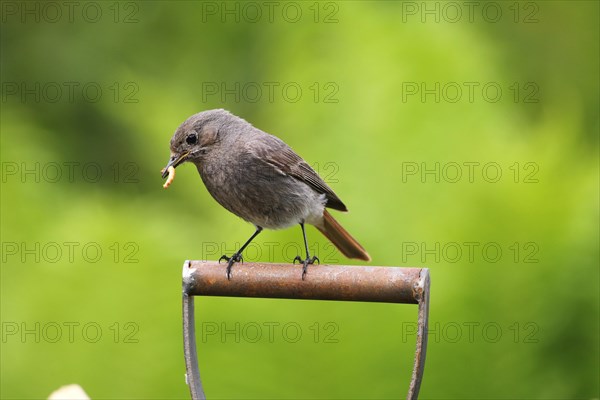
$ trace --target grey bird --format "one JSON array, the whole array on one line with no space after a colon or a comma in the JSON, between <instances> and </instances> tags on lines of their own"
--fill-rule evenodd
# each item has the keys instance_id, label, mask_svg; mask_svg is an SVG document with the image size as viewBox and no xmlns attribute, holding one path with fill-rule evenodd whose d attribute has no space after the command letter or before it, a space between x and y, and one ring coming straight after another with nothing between
<instances>
[{"instance_id":1,"label":"grey bird","mask_svg":"<svg viewBox=\"0 0 600 400\"><path fill-rule=\"evenodd\" d=\"M216 201L229 211L254 225L256 229L254 233L241 248L230 257L224 255L219 259L228 261L226 270L227 278L231 279L231 270L234 263L242 261L242 253L248 245L263 229L280 229L299 224L302 230L306 254L306 258L297 257L293 260L303 263L302 280L306 276L308 266L318 260L317 256L310 257L304 224L312 224L329 239L345 257L370 261L370 257L363 247L333 218L326 208L347 212L346 206L333 191L303 159L281 140L256 128L246 121L222 109L202 111L190 117L178 127L170 142L171 157L161 176L166 179L169 170L187 162L192 162L196 167L208 191Z\"/></svg>"}]
</instances>

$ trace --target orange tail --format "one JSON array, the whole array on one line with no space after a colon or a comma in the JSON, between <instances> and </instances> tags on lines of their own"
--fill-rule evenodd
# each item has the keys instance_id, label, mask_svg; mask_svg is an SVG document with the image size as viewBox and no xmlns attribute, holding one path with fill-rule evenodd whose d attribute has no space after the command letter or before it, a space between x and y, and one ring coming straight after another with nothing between
<instances>
[{"instance_id":1,"label":"orange tail","mask_svg":"<svg viewBox=\"0 0 600 400\"><path fill-rule=\"evenodd\" d=\"M369 255L366 251L342 226L331 216L327 210L324 210L323 218L323 226L317 228L323 235L329 239L344 256L353 259L358 259L366 261L370 261L371 259Z\"/></svg>"}]
</instances>

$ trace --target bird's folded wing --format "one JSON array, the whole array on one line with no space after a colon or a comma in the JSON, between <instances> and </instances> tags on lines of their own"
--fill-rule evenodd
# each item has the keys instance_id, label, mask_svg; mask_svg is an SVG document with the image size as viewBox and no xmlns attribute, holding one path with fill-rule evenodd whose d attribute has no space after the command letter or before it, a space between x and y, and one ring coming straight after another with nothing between
<instances>
[{"instance_id":1,"label":"bird's folded wing","mask_svg":"<svg viewBox=\"0 0 600 400\"><path fill-rule=\"evenodd\" d=\"M275 136L265 134L246 143L246 149L259 159L275 168L279 172L293 177L307 184L317 192L325 194L327 200L326 207L342 211L348 211L344 204L333 191L307 163L299 156L286 144Z\"/></svg>"}]
</instances>

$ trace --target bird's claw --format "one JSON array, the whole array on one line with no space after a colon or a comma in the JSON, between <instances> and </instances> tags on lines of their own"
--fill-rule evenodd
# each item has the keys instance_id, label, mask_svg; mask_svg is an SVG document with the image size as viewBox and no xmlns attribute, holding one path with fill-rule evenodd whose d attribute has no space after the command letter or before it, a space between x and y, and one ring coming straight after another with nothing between
<instances>
[{"instance_id":1,"label":"bird's claw","mask_svg":"<svg viewBox=\"0 0 600 400\"><path fill-rule=\"evenodd\" d=\"M242 262L243 264L243 257L238 253L234 253L231 257L225 256L227 255L222 255L219 260L219 264L222 260L224 260L228 262L228 264L226 268L226 275L228 280L232 279L231 278L231 271L232 267L235 262Z\"/></svg>"},{"instance_id":2,"label":"bird's claw","mask_svg":"<svg viewBox=\"0 0 600 400\"><path fill-rule=\"evenodd\" d=\"M305 280L305 275L306 277L308 265L314 264L315 262L320 263L320 262L319 258L315 256L311 257L307 257L307 258L303 260L298 256L297 255L295 259L294 260L294 264L296 260L297 260L303 264L302 276L302 280Z\"/></svg>"}]
</instances>

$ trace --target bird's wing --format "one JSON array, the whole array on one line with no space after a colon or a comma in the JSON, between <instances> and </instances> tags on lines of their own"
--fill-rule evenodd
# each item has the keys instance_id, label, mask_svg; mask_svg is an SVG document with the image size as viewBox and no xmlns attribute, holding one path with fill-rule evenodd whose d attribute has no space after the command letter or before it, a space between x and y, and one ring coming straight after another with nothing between
<instances>
[{"instance_id":1,"label":"bird's wing","mask_svg":"<svg viewBox=\"0 0 600 400\"><path fill-rule=\"evenodd\" d=\"M308 164L280 139L272 135L264 134L246 143L246 150L262 161L274 167L280 173L291 176L305 183L317 192L325 194L327 202L326 207L342 211L348 211L344 204L333 191Z\"/></svg>"}]
</instances>

